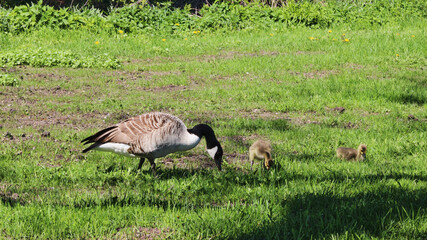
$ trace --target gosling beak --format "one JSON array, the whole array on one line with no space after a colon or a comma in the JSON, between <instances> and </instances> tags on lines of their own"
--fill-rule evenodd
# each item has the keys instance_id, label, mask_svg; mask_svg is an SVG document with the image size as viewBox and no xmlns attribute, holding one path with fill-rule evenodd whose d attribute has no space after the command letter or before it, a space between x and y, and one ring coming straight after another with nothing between
<instances>
[{"instance_id":1,"label":"gosling beak","mask_svg":"<svg viewBox=\"0 0 427 240\"><path fill-rule=\"evenodd\" d=\"M265 166L267 170L268 170L274 166L274 161L273 160L269 160Z\"/></svg>"}]
</instances>

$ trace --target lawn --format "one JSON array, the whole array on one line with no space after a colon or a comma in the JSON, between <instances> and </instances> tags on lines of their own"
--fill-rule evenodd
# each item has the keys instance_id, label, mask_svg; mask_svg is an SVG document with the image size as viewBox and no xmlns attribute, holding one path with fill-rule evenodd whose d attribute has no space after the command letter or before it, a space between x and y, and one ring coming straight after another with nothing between
<instances>
[{"instance_id":1,"label":"lawn","mask_svg":"<svg viewBox=\"0 0 427 240\"><path fill-rule=\"evenodd\" d=\"M15 84L0 84L0 239L23 238L123 239L127 238L232 239L427 239L427 74L425 21L419 20L402 25L389 25L366 30L359 30L342 27L327 29L311 29L303 27L257 31L250 30L216 33L200 32L169 36L95 33L83 30L43 30L18 35L0 34L0 53L40 51L46 59L65 56L68 51L79 57L101 56L116 59L122 64L116 69L104 68L102 64L83 68L20 65L1 68L1 73L15 78ZM219 173L206 152L204 139L194 150L172 154L156 160L159 167L158 176L154 177L147 163L137 172L138 160L101 152L80 153L85 148L79 141L99 130L133 116L152 111L166 112L180 117L189 128L199 123L207 123L213 128L224 149L224 170ZM258 164L251 172L247 148L258 139L271 140L276 168L264 172ZM361 142L367 145L367 162L348 162L335 158L335 148L342 146L357 148ZM49 55L53 50L60 54Z\"/></svg>"}]
</instances>

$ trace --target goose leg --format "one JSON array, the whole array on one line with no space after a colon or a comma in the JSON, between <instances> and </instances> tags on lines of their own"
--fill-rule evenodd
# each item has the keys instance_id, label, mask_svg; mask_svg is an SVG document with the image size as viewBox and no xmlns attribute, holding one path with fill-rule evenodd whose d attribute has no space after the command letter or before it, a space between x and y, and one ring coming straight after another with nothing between
<instances>
[{"instance_id":1,"label":"goose leg","mask_svg":"<svg viewBox=\"0 0 427 240\"><path fill-rule=\"evenodd\" d=\"M156 174L156 170L155 159L148 158L149 162L150 162L154 177L155 176L158 174Z\"/></svg>"},{"instance_id":2,"label":"goose leg","mask_svg":"<svg viewBox=\"0 0 427 240\"><path fill-rule=\"evenodd\" d=\"M141 156L138 168L138 170L140 170L142 166L145 161L145 158L142 158Z\"/></svg>"}]
</instances>

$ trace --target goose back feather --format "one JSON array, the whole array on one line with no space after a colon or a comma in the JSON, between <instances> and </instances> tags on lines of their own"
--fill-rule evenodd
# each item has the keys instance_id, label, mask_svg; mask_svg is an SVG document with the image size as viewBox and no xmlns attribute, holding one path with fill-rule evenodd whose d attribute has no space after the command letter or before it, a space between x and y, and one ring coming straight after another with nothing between
<instances>
[{"instance_id":1,"label":"goose back feather","mask_svg":"<svg viewBox=\"0 0 427 240\"><path fill-rule=\"evenodd\" d=\"M94 143L82 152L86 152L93 149L98 150L110 151L109 147L119 146L123 147L123 144L129 146L124 153L125 155L156 158L165 156L171 152L188 150L196 146L201 139L196 136L189 134L185 125L180 119L172 115L158 112L144 114L131 118L115 125L102 130L95 134L81 141L85 144ZM111 149L112 152L120 153L122 150ZM120 145L112 145L114 144L122 144Z\"/></svg>"}]
</instances>

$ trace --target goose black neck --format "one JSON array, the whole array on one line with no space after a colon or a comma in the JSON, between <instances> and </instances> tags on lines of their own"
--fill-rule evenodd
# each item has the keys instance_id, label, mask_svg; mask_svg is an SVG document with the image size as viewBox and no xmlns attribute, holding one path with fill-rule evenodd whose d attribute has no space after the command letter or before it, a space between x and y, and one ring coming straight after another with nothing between
<instances>
[{"instance_id":1,"label":"goose black neck","mask_svg":"<svg viewBox=\"0 0 427 240\"><path fill-rule=\"evenodd\" d=\"M216 146L220 145L218 141L212 128L209 126L205 124L199 124L190 129L187 130L189 133L197 135L200 138L205 137L208 150L209 149L211 149Z\"/></svg>"}]
</instances>

